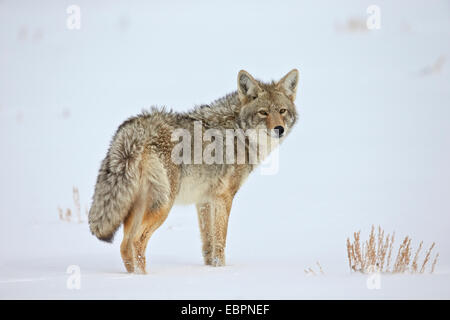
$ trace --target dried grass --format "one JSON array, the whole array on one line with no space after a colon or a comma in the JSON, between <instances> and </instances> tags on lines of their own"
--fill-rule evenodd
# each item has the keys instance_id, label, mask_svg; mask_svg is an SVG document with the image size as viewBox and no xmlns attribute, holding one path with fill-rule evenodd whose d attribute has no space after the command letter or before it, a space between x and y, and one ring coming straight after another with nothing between
<instances>
[{"instance_id":1,"label":"dried grass","mask_svg":"<svg viewBox=\"0 0 450 320\"><path fill-rule=\"evenodd\" d=\"M317 275L320 273L322 275L324 275L325 274L321 265L317 260L316 264L318 268L319 271L318 272L314 271L311 267L304 269L305 274L310 275L316 276Z\"/></svg>"},{"instance_id":2,"label":"dried grass","mask_svg":"<svg viewBox=\"0 0 450 320\"><path fill-rule=\"evenodd\" d=\"M335 23L335 30L340 33L365 33L369 31L368 27L367 29L367 24L365 19L362 19L358 17L351 17L346 20L347 21L341 22L339 22Z\"/></svg>"},{"instance_id":3,"label":"dried grass","mask_svg":"<svg viewBox=\"0 0 450 320\"><path fill-rule=\"evenodd\" d=\"M315 275L313 276L317 275L314 270L310 267L305 269L304 268L304 272L308 275Z\"/></svg>"},{"instance_id":4,"label":"dried grass","mask_svg":"<svg viewBox=\"0 0 450 320\"><path fill-rule=\"evenodd\" d=\"M435 246L434 241L428 250L422 263L419 263L420 257L420 253L423 247L423 240L414 253L411 243L411 239L407 235L399 246L393 265L391 265L392 252L394 247L395 233L386 235L383 229L379 226L376 234L374 225L372 226L368 241L361 242L360 235L360 231L353 233L353 242L348 237L346 242L347 250L347 255L349 263L349 267L351 271L365 273L369 273L374 271L386 273L412 273L410 274L424 273L430 260L432 251ZM434 273L435 268L439 254L437 254L434 259L431 268L430 273ZM421 265L420 271L418 266Z\"/></svg>"},{"instance_id":5,"label":"dried grass","mask_svg":"<svg viewBox=\"0 0 450 320\"><path fill-rule=\"evenodd\" d=\"M74 187L73 188L73 193L74 209L76 218L78 223L82 223L84 222L82 218L81 211L80 197L78 188ZM58 212L58 216L60 220L68 222L76 222L72 220L74 217L70 208L65 209L65 211L60 207L57 208ZM86 216L87 214L87 206L86 208Z\"/></svg>"},{"instance_id":6,"label":"dried grass","mask_svg":"<svg viewBox=\"0 0 450 320\"><path fill-rule=\"evenodd\" d=\"M82 221L81 214L81 209L79 192L78 188L74 187L73 188L73 197L75 209L75 212L79 223L83 222Z\"/></svg>"},{"instance_id":7,"label":"dried grass","mask_svg":"<svg viewBox=\"0 0 450 320\"><path fill-rule=\"evenodd\" d=\"M60 220L64 221L71 222L72 216L72 212L68 207L64 212L59 206L58 208L58 215Z\"/></svg>"},{"instance_id":8,"label":"dried grass","mask_svg":"<svg viewBox=\"0 0 450 320\"><path fill-rule=\"evenodd\" d=\"M441 55L433 62L434 63L425 67L420 71L420 75L422 76L426 76L430 75L437 74L441 73L445 64L447 59L446 59L445 55Z\"/></svg>"}]
</instances>

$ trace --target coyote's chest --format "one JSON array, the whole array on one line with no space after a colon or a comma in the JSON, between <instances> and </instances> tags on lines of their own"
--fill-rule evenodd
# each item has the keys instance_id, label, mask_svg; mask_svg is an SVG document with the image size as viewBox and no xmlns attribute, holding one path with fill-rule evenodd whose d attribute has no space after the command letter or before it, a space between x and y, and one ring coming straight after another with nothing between
<instances>
[{"instance_id":1,"label":"coyote's chest","mask_svg":"<svg viewBox=\"0 0 450 320\"><path fill-rule=\"evenodd\" d=\"M211 189L211 182L206 179L200 177L192 176L187 177L183 177L181 180L180 187L177 195L175 199L175 204L192 204L199 203L203 202L208 199Z\"/></svg>"},{"instance_id":2,"label":"coyote's chest","mask_svg":"<svg viewBox=\"0 0 450 320\"><path fill-rule=\"evenodd\" d=\"M228 193L233 194L237 191L247 178L251 170L250 167L241 168L241 170L237 170L231 166L215 170L210 167L208 171L199 167L191 168L185 171L180 180L180 185L174 201L175 204L197 204L207 202L214 198L215 196Z\"/></svg>"}]
</instances>

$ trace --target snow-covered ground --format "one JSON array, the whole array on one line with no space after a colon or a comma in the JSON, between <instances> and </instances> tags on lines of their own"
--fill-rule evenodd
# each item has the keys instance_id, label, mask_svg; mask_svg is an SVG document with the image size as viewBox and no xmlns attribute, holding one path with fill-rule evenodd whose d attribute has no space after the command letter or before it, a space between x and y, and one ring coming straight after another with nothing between
<instances>
[{"instance_id":1,"label":"snow-covered ground","mask_svg":"<svg viewBox=\"0 0 450 320\"><path fill-rule=\"evenodd\" d=\"M164 1L26 1L0 0L0 299L170 298L259 298L264 299L371 298L450 298L450 142L450 3L446 1L272 1L224 2ZM121 229L112 245L100 242L89 233L84 210L89 204L99 166L114 130L124 119L151 105L166 105L178 111L211 101L235 89L237 73L241 68L264 80L279 78L294 67L301 71L297 104L301 120L281 148L279 173L270 176L254 173L239 192L233 206L228 237L226 268L203 267L195 208L175 206L165 224L151 238L147 252L149 275L126 274L119 253ZM380 275L378 289L373 289L367 275L349 274L344 240L359 228L366 235L372 224L383 226L387 232L396 231L398 238L410 234L415 247L421 239L427 247L435 240L440 259L433 275ZM83 223L60 221L57 207L73 209L72 186L80 188ZM366 30L367 6L374 4L381 9L381 30ZM81 8L81 30L66 29L67 7L74 4ZM80 267L80 289L69 289L67 268L74 265ZM316 261L320 261L326 275L308 276L302 271L309 266L317 270Z\"/></svg>"}]
</instances>

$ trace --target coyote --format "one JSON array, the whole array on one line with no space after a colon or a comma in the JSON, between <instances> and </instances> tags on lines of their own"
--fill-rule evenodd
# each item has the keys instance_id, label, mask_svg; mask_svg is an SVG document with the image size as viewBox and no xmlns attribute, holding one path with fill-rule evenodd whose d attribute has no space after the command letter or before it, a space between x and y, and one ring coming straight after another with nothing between
<instances>
[{"instance_id":1,"label":"coyote","mask_svg":"<svg viewBox=\"0 0 450 320\"><path fill-rule=\"evenodd\" d=\"M247 72L242 70L238 73L237 90L207 105L198 106L189 112L180 113L152 107L151 110L130 118L120 125L113 138L106 156L101 164L89 213L89 224L92 234L103 241L112 242L114 234L123 222L124 227L123 238L120 249L127 272L146 273L145 250L149 239L153 233L165 221L173 204L196 204L202 243L202 253L205 265L218 266L225 265L225 249L228 221L234 196L250 173L262 159L250 164L247 153L251 151L248 141L243 143L246 153L244 163L218 163L174 162L173 151L178 142L173 139L174 132L180 128L194 135L196 123L200 123L202 132L212 128L217 131L257 129L264 130L266 139L282 142L297 121L296 107L294 103L298 84L298 72L295 68L277 82L265 83L255 79ZM237 147L238 141L243 141L237 136L232 143ZM208 144L206 140L201 140L202 148Z\"/></svg>"}]
</instances>

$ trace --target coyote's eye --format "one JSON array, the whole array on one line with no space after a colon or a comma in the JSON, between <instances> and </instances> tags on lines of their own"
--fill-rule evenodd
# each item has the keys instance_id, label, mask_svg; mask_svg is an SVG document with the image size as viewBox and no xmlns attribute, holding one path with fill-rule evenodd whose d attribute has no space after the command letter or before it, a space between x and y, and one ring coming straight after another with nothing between
<instances>
[{"instance_id":1,"label":"coyote's eye","mask_svg":"<svg viewBox=\"0 0 450 320\"><path fill-rule=\"evenodd\" d=\"M260 110L258 111L259 115L263 116L267 116L268 114L266 110Z\"/></svg>"},{"instance_id":2,"label":"coyote's eye","mask_svg":"<svg viewBox=\"0 0 450 320\"><path fill-rule=\"evenodd\" d=\"M279 112L281 113L279 114L282 114L286 113L287 110L284 108L282 110L281 108Z\"/></svg>"}]
</instances>

